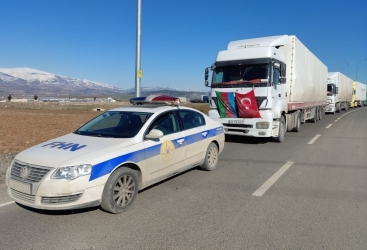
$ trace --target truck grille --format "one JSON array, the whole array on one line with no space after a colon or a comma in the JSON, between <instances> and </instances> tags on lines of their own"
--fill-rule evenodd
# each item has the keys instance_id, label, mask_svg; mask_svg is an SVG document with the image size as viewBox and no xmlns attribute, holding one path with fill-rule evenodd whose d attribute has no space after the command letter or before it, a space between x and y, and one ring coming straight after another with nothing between
<instances>
[{"instance_id":1,"label":"truck grille","mask_svg":"<svg viewBox=\"0 0 367 250\"><path fill-rule=\"evenodd\" d=\"M77 200L81 197L82 193L78 194L68 196L50 197L42 197L42 198L41 202L45 204L60 204L69 203L73 202Z\"/></svg>"},{"instance_id":2,"label":"truck grille","mask_svg":"<svg viewBox=\"0 0 367 250\"><path fill-rule=\"evenodd\" d=\"M13 189L11 189L12 196L16 198L27 202L34 203L35 201L35 195L31 195L20 192Z\"/></svg>"},{"instance_id":3,"label":"truck grille","mask_svg":"<svg viewBox=\"0 0 367 250\"><path fill-rule=\"evenodd\" d=\"M32 183L36 183L40 181L51 169L52 168L47 168L39 166L33 166L23 163L18 162L14 162L14 163L11 169L11 177L14 177L12 178ZM22 169L26 169L27 174L22 176Z\"/></svg>"}]
</instances>

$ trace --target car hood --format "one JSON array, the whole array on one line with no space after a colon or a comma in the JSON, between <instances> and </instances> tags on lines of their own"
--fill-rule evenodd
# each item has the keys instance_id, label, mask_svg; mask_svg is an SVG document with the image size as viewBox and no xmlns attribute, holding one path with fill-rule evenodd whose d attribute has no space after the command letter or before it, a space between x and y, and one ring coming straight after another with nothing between
<instances>
[{"instance_id":1,"label":"car hood","mask_svg":"<svg viewBox=\"0 0 367 250\"><path fill-rule=\"evenodd\" d=\"M29 164L47 167L51 167L55 168L61 166L67 166L79 164L93 164L93 159L97 158L103 155L135 144L134 138L108 138L84 136L71 133L66 135L50 140L32 147L21 152L14 158L17 160Z\"/></svg>"}]
</instances>

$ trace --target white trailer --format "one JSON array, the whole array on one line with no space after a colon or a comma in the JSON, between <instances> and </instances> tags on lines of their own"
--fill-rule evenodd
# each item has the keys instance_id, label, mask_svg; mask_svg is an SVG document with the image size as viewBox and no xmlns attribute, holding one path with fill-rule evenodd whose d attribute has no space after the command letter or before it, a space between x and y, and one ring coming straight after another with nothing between
<instances>
[{"instance_id":1,"label":"white trailer","mask_svg":"<svg viewBox=\"0 0 367 250\"><path fill-rule=\"evenodd\" d=\"M366 100L366 85L360 82L354 81L353 84L353 91L352 100L350 103L350 107L354 107L363 106L367 105Z\"/></svg>"},{"instance_id":2,"label":"white trailer","mask_svg":"<svg viewBox=\"0 0 367 250\"><path fill-rule=\"evenodd\" d=\"M277 36L249 39L230 42L227 49L218 53L215 63L210 67L213 71L210 96L210 109L208 113L211 118L222 123L226 134L257 137L271 137L273 141L280 142L284 140L286 131L300 131L300 124L308 120L315 122L321 119L327 102L325 83L327 79L327 67L294 36L283 35ZM209 67L205 69L205 85L209 86L208 78L209 74Z\"/></svg>"},{"instance_id":3,"label":"white trailer","mask_svg":"<svg viewBox=\"0 0 367 250\"><path fill-rule=\"evenodd\" d=\"M335 114L335 112L341 112L342 109L347 110L349 109L349 105L352 99L352 92L353 80L339 72L329 72L327 82L327 100L328 104L326 108L326 112Z\"/></svg>"}]
</instances>

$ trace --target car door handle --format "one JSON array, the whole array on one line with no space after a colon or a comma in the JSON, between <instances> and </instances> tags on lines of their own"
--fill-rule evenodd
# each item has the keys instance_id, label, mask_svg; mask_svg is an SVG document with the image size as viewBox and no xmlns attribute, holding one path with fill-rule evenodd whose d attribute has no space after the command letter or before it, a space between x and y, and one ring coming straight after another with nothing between
<instances>
[{"instance_id":1,"label":"car door handle","mask_svg":"<svg viewBox=\"0 0 367 250\"><path fill-rule=\"evenodd\" d=\"M176 141L176 142L181 145L184 141L186 139L183 138Z\"/></svg>"},{"instance_id":2,"label":"car door handle","mask_svg":"<svg viewBox=\"0 0 367 250\"><path fill-rule=\"evenodd\" d=\"M202 133L203 137L206 137L208 133L207 131L203 132Z\"/></svg>"}]
</instances>

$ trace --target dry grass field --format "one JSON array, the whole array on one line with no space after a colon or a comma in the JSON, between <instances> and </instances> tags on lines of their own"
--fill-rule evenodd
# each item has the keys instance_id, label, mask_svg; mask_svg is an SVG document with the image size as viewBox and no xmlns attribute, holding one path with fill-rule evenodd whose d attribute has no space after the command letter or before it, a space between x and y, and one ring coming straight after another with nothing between
<instances>
[{"instance_id":1,"label":"dry grass field","mask_svg":"<svg viewBox=\"0 0 367 250\"><path fill-rule=\"evenodd\" d=\"M74 104L42 103L1 103L0 108L0 154L9 153L16 153L35 145L51 139L71 132L100 113L92 110L96 108L102 108L106 110L129 104L113 103ZM185 104L185 106L190 106L206 114L208 113L209 108L208 104Z\"/></svg>"}]
</instances>

